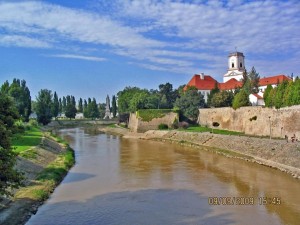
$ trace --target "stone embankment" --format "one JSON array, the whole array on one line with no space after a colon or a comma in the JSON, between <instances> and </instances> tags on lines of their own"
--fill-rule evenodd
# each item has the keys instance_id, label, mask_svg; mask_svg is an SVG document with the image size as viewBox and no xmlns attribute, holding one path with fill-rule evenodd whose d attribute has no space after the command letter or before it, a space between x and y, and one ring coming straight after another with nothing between
<instances>
[{"instance_id":1,"label":"stone embankment","mask_svg":"<svg viewBox=\"0 0 300 225\"><path fill-rule=\"evenodd\" d=\"M206 133L187 132L174 130L170 131L151 130L144 133L137 133L129 132L128 130L119 128L106 128L101 130L103 131L123 135L123 138L134 138L145 139L169 142L176 142L180 144L198 148L202 146L208 146L213 151L224 155L228 157L232 157L239 158L274 168L275 168L290 174L294 177L300 179L300 142L293 142L284 140L253 137L246 136L224 135L214 134L206 132Z\"/></svg>"},{"instance_id":2,"label":"stone embankment","mask_svg":"<svg viewBox=\"0 0 300 225\"><path fill-rule=\"evenodd\" d=\"M0 224L8 224L15 225L24 224L29 219L32 214L35 214L38 208L43 202L45 199L42 200L38 199L33 199L27 196L28 187L34 188L36 184L38 189L39 185L38 182L35 180L40 173L51 163L53 162L59 157L60 153L64 153L68 150L66 146L58 143L52 139L44 137L41 142L41 144L30 149L22 153L22 156L17 156L17 161L16 168L24 174L25 180L24 182L25 186L15 191L15 197L11 198L0 198ZM19 196L19 193L23 193L21 194L26 196ZM48 190L51 192L54 190Z\"/></svg>"}]
</instances>

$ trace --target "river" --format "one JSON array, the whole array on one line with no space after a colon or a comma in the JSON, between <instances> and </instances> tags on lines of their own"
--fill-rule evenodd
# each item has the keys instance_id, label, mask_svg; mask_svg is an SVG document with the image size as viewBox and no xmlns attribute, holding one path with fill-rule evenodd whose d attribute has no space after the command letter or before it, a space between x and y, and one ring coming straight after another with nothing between
<instances>
[{"instance_id":1,"label":"river","mask_svg":"<svg viewBox=\"0 0 300 225\"><path fill-rule=\"evenodd\" d=\"M248 225L257 224L289 224L293 225L300 224L300 181L280 171L237 159L228 158L205 150L193 149L176 144L164 143L146 140L126 139L116 136L96 132L92 129L81 128L60 129L59 134L67 140L75 151L76 164L70 171L63 181L55 190L50 198L27 223L28 225L93 224L152 224L210 224L214 225L239 224Z\"/></svg>"}]
</instances>

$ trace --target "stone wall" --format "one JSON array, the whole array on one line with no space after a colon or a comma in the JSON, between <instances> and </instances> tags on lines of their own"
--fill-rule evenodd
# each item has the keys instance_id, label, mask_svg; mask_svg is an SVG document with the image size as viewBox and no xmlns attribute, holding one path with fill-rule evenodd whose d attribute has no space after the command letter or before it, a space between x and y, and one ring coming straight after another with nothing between
<instances>
[{"instance_id":1,"label":"stone wall","mask_svg":"<svg viewBox=\"0 0 300 225\"><path fill-rule=\"evenodd\" d=\"M155 118L148 122L144 121L137 117L135 113L131 113L130 115L128 127L131 131L136 132L145 132L149 130L154 130L158 129L158 125L161 124L167 124L169 128L170 127L171 127L175 119L178 118L178 114L173 112L169 112L171 113L167 113L164 117L159 118Z\"/></svg>"},{"instance_id":2,"label":"stone wall","mask_svg":"<svg viewBox=\"0 0 300 225\"><path fill-rule=\"evenodd\" d=\"M270 127L271 129L271 137L284 137L284 135L288 135L290 137L295 134L298 139L300 139L300 105L296 105L298 106L287 107L279 109L271 108L266 108L259 106L253 107L242 107L236 110L228 107L222 108L199 109L198 123L203 126L212 127L212 122L217 122L220 124L218 128L242 132L252 135L265 136L270 136Z\"/></svg>"}]
</instances>

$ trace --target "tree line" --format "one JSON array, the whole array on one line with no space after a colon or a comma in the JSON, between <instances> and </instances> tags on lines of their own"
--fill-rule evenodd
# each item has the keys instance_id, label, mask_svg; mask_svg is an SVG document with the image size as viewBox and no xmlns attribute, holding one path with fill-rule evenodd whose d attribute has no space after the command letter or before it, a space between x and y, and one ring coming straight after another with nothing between
<instances>
[{"instance_id":1,"label":"tree line","mask_svg":"<svg viewBox=\"0 0 300 225\"><path fill-rule=\"evenodd\" d=\"M88 98L88 100L79 98L78 105L74 96L70 95L65 96L58 98L57 93L52 94L52 91L47 89L42 89L38 94L34 107L37 117L38 122L44 125L48 124L53 118L62 117L62 115L70 119L74 119L77 113L83 113L84 118L96 119L97 118L103 118L105 113L105 103L97 103L95 98ZM113 115L115 118L117 110L115 96L113 96L112 107Z\"/></svg>"},{"instance_id":2,"label":"tree line","mask_svg":"<svg viewBox=\"0 0 300 225\"><path fill-rule=\"evenodd\" d=\"M282 83L278 84L278 86L273 88L271 85L268 85L264 93L264 96L265 106L270 107L274 107L278 109L278 108L295 105L299 105L300 103L300 79L297 77L294 82L292 81L283 81Z\"/></svg>"},{"instance_id":3,"label":"tree line","mask_svg":"<svg viewBox=\"0 0 300 225\"><path fill-rule=\"evenodd\" d=\"M204 97L197 89L193 87L189 87L186 91L183 90L186 85L180 85L177 89L173 89L173 85L169 83L164 84L160 84L157 90L150 89L152 90L143 89L136 87L127 87L123 90L117 93L118 105L118 110L120 114L135 112L140 109L172 109L179 110L183 117L188 118L192 120L196 120L198 116L198 111L200 107L205 107Z\"/></svg>"}]
</instances>

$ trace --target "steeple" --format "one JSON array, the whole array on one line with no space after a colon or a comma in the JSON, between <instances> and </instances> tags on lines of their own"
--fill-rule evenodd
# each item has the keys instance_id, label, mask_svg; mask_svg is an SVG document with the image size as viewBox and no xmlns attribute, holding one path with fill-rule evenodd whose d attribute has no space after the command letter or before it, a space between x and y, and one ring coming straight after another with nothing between
<instances>
[{"instance_id":1,"label":"steeple","mask_svg":"<svg viewBox=\"0 0 300 225\"><path fill-rule=\"evenodd\" d=\"M244 59L245 57L243 53L235 51L235 52L230 53L228 57L228 70L223 79L224 81L224 83L233 78L234 78L239 81L243 78L243 74L245 71L245 66Z\"/></svg>"}]
</instances>

